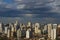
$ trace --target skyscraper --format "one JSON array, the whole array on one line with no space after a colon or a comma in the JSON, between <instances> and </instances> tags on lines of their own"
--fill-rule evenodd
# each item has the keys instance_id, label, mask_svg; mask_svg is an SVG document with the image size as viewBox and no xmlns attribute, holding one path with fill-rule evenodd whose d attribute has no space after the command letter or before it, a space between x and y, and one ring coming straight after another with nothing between
<instances>
[{"instance_id":1,"label":"skyscraper","mask_svg":"<svg viewBox=\"0 0 60 40\"><path fill-rule=\"evenodd\" d=\"M32 33L32 23L30 22L28 22L27 26L27 30L30 30Z\"/></svg>"},{"instance_id":2,"label":"skyscraper","mask_svg":"<svg viewBox=\"0 0 60 40\"><path fill-rule=\"evenodd\" d=\"M56 35L57 31L56 33L57 28L57 24L53 24L53 29L54 35L53 33L54 38L52 39L56 40Z\"/></svg>"},{"instance_id":3,"label":"skyscraper","mask_svg":"<svg viewBox=\"0 0 60 40\"><path fill-rule=\"evenodd\" d=\"M28 22L27 27L31 27L31 22Z\"/></svg>"},{"instance_id":4,"label":"skyscraper","mask_svg":"<svg viewBox=\"0 0 60 40\"><path fill-rule=\"evenodd\" d=\"M21 36L21 32L20 27L17 31L17 39L20 40Z\"/></svg>"},{"instance_id":5,"label":"skyscraper","mask_svg":"<svg viewBox=\"0 0 60 40\"><path fill-rule=\"evenodd\" d=\"M30 31L28 29L26 32L26 38L30 38Z\"/></svg>"},{"instance_id":6,"label":"skyscraper","mask_svg":"<svg viewBox=\"0 0 60 40\"><path fill-rule=\"evenodd\" d=\"M0 23L0 33L2 33L2 23Z\"/></svg>"},{"instance_id":7,"label":"skyscraper","mask_svg":"<svg viewBox=\"0 0 60 40\"><path fill-rule=\"evenodd\" d=\"M12 23L9 24L9 25L11 28L11 37L13 37L14 29L14 27Z\"/></svg>"},{"instance_id":8,"label":"skyscraper","mask_svg":"<svg viewBox=\"0 0 60 40\"><path fill-rule=\"evenodd\" d=\"M9 38L11 36L10 33L10 29L8 29L7 37Z\"/></svg>"},{"instance_id":9,"label":"skyscraper","mask_svg":"<svg viewBox=\"0 0 60 40\"><path fill-rule=\"evenodd\" d=\"M20 27L22 31L24 27L25 28L26 28L24 24L20 23Z\"/></svg>"},{"instance_id":10,"label":"skyscraper","mask_svg":"<svg viewBox=\"0 0 60 40\"><path fill-rule=\"evenodd\" d=\"M40 27L39 23L35 23L35 33L40 33L38 32L42 30L39 29Z\"/></svg>"},{"instance_id":11,"label":"skyscraper","mask_svg":"<svg viewBox=\"0 0 60 40\"><path fill-rule=\"evenodd\" d=\"M52 24L47 24L48 26L48 38L51 39L51 34Z\"/></svg>"},{"instance_id":12,"label":"skyscraper","mask_svg":"<svg viewBox=\"0 0 60 40\"><path fill-rule=\"evenodd\" d=\"M44 30L47 30L47 25L45 25L44 28Z\"/></svg>"},{"instance_id":13,"label":"skyscraper","mask_svg":"<svg viewBox=\"0 0 60 40\"><path fill-rule=\"evenodd\" d=\"M18 24L17 20L15 24L14 22L14 30L16 33L17 29L17 24Z\"/></svg>"},{"instance_id":14,"label":"skyscraper","mask_svg":"<svg viewBox=\"0 0 60 40\"><path fill-rule=\"evenodd\" d=\"M54 30L52 28L51 33L51 40L54 40Z\"/></svg>"},{"instance_id":15,"label":"skyscraper","mask_svg":"<svg viewBox=\"0 0 60 40\"><path fill-rule=\"evenodd\" d=\"M8 32L8 27L5 27L5 32L3 33L7 34L8 33L7 30Z\"/></svg>"},{"instance_id":16,"label":"skyscraper","mask_svg":"<svg viewBox=\"0 0 60 40\"><path fill-rule=\"evenodd\" d=\"M43 33L46 34L47 34L47 29L48 29L47 25L44 25Z\"/></svg>"}]
</instances>

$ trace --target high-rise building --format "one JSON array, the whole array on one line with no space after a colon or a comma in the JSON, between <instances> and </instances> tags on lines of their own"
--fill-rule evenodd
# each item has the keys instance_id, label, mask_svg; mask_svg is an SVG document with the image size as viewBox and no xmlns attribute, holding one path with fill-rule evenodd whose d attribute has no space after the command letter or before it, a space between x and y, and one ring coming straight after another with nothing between
<instances>
[{"instance_id":1,"label":"high-rise building","mask_svg":"<svg viewBox=\"0 0 60 40\"><path fill-rule=\"evenodd\" d=\"M9 24L9 25L11 28L11 37L13 37L14 29L14 27L12 23Z\"/></svg>"},{"instance_id":2,"label":"high-rise building","mask_svg":"<svg viewBox=\"0 0 60 40\"><path fill-rule=\"evenodd\" d=\"M0 23L0 33L2 33L2 23Z\"/></svg>"},{"instance_id":3,"label":"high-rise building","mask_svg":"<svg viewBox=\"0 0 60 40\"><path fill-rule=\"evenodd\" d=\"M60 24L58 24L57 31L57 38L60 39Z\"/></svg>"},{"instance_id":4,"label":"high-rise building","mask_svg":"<svg viewBox=\"0 0 60 40\"><path fill-rule=\"evenodd\" d=\"M24 38L26 37L26 30L21 30L21 37Z\"/></svg>"},{"instance_id":5,"label":"high-rise building","mask_svg":"<svg viewBox=\"0 0 60 40\"><path fill-rule=\"evenodd\" d=\"M39 33L39 27L40 27L39 23L35 23L35 33Z\"/></svg>"},{"instance_id":6,"label":"high-rise building","mask_svg":"<svg viewBox=\"0 0 60 40\"><path fill-rule=\"evenodd\" d=\"M52 28L51 33L51 40L54 40L54 30Z\"/></svg>"},{"instance_id":7,"label":"high-rise building","mask_svg":"<svg viewBox=\"0 0 60 40\"><path fill-rule=\"evenodd\" d=\"M30 31L28 29L26 32L26 38L30 38Z\"/></svg>"},{"instance_id":8,"label":"high-rise building","mask_svg":"<svg viewBox=\"0 0 60 40\"><path fill-rule=\"evenodd\" d=\"M7 37L9 38L11 36L10 33L10 29L8 29Z\"/></svg>"},{"instance_id":9,"label":"high-rise building","mask_svg":"<svg viewBox=\"0 0 60 40\"><path fill-rule=\"evenodd\" d=\"M35 25L33 23L32 26L33 30L35 27Z\"/></svg>"},{"instance_id":10,"label":"high-rise building","mask_svg":"<svg viewBox=\"0 0 60 40\"><path fill-rule=\"evenodd\" d=\"M33 31L32 27L32 23L30 22L28 22L27 27L27 29L31 31L32 32Z\"/></svg>"},{"instance_id":11,"label":"high-rise building","mask_svg":"<svg viewBox=\"0 0 60 40\"><path fill-rule=\"evenodd\" d=\"M44 30L47 30L48 29L46 24L44 27Z\"/></svg>"},{"instance_id":12,"label":"high-rise building","mask_svg":"<svg viewBox=\"0 0 60 40\"><path fill-rule=\"evenodd\" d=\"M48 38L51 39L51 34L52 24L47 24L48 28Z\"/></svg>"},{"instance_id":13,"label":"high-rise building","mask_svg":"<svg viewBox=\"0 0 60 40\"><path fill-rule=\"evenodd\" d=\"M60 28L60 24L59 23L58 28Z\"/></svg>"},{"instance_id":14,"label":"high-rise building","mask_svg":"<svg viewBox=\"0 0 60 40\"><path fill-rule=\"evenodd\" d=\"M20 40L21 36L21 30L19 28L17 31L17 39Z\"/></svg>"},{"instance_id":15,"label":"high-rise building","mask_svg":"<svg viewBox=\"0 0 60 40\"><path fill-rule=\"evenodd\" d=\"M31 27L31 22L28 22L27 27Z\"/></svg>"},{"instance_id":16,"label":"high-rise building","mask_svg":"<svg viewBox=\"0 0 60 40\"><path fill-rule=\"evenodd\" d=\"M53 29L57 29L57 24L53 24Z\"/></svg>"},{"instance_id":17,"label":"high-rise building","mask_svg":"<svg viewBox=\"0 0 60 40\"><path fill-rule=\"evenodd\" d=\"M17 29L17 26L18 22L16 20L16 23L14 25L14 30L16 33Z\"/></svg>"},{"instance_id":18,"label":"high-rise building","mask_svg":"<svg viewBox=\"0 0 60 40\"><path fill-rule=\"evenodd\" d=\"M22 31L24 27L25 28L26 28L25 25L20 23L20 27Z\"/></svg>"},{"instance_id":19,"label":"high-rise building","mask_svg":"<svg viewBox=\"0 0 60 40\"><path fill-rule=\"evenodd\" d=\"M47 34L48 27L46 26L48 25L44 25L43 32L43 34Z\"/></svg>"},{"instance_id":20,"label":"high-rise building","mask_svg":"<svg viewBox=\"0 0 60 40\"><path fill-rule=\"evenodd\" d=\"M53 29L54 35L53 33L54 37L54 40L56 40L56 36L57 32L56 33L57 29L57 24L53 24Z\"/></svg>"},{"instance_id":21,"label":"high-rise building","mask_svg":"<svg viewBox=\"0 0 60 40\"><path fill-rule=\"evenodd\" d=\"M8 33L7 30L8 32L8 27L5 27L5 32L3 33L7 34Z\"/></svg>"},{"instance_id":22,"label":"high-rise building","mask_svg":"<svg viewBox=\"0 0 60 40\"><path fill-rule=\"evenodd\" d=\"M39 23L35 23L35 27L38 26L36 27L40 28L40 24Z\"/></svg>"}]
</instances>

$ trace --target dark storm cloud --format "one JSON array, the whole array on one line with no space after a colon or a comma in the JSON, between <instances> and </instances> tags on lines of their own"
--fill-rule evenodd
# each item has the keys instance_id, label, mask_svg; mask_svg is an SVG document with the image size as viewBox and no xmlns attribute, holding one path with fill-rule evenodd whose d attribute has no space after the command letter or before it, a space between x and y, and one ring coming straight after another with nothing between
<instances>
[{"instance_id":1,"label":"dark storm cloud","mask_svg":"<svg viewBox=\"0 0 60 40\"><path fill-rule=\"evenodd\" d=\"M25 18L25 20L30 21L30 20L34 22L35 20L37 23L38 21L42 23L50 22L49 23L58 23L59 20L60 20L59 18L60 18L60 0L13 0L13 1L12 0L9 0L9 1L6 0L6 1L0 1L0 17L12 17L12 18L10 18L10 20L16 20L16 18L14 19L14 17L22 17L18 19L17 20L20 20L20 19L24 21L24 18ZM5 18L2 18L3 21L3 19L6 21L6 20L9 20L8 18L6 18L6 20L5 20ZM9 2L11 2L9 3ZM13 3L12 3L13 2ZM21 18L22 18L22 19ZM29 19L28 18L29 18ZM34 19L33 19L34 18ZM28 20L27 19L28 19ZM43 22L42 22L43 21Z\"/></svg>"}]
</instances>

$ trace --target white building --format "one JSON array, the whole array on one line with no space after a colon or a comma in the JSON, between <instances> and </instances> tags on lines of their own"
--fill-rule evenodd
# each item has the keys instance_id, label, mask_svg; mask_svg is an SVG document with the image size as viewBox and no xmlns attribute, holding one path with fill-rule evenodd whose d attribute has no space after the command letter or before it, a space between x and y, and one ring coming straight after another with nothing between
<instances>
[{"instance_id":1,"label":"white building","mask_svg":"<svg viewBox=\"0 0 60 40\"><path fill-rule=\"evenodd\" d=\"M57 29L57 24L53 24L53 29Z\"/></svg>"},{"instance_id":2,"label":"white building","mask_svg":"<svg viewBox=\"0 0 60 40\"><path fill-rule=\"evenodd\" d=\"M7 37L9 38L10 36L10 29L8 29Z\"/></svg>"},{"instance_id":3,"label":"white building","mask_svg":"<svg viewBox=\"0 0 60 40\"><path fill-rule=\"evenodd\" d=\"M46 24L44 27L44 30L47 30L48 29Z\"/></svg>"},{"instance_id":4,"label":"white building","mask_svg":"<svg viewBox=\"0 0 60 40\"><path fill-rule=\"evenodd\" d=\"M5 27L5 32L3 33L7 34L8 32L8 27Z\"/></svg>"},{"instance_id":5,"label":"white building","mask_svg":"<svg viewBox=\"0 0 60 40\"><path fill-rule=\"evenodd\" d=\"M31 27L31 22L28 22L27 27Z\"/></svg>"},{"instance_id":6,"label":"white building","mask_svg":"<svg viewBox=\"0 0 60 40\"><path fill-rule=\"evenodd\" d=\"M28 29L26 32L26 38L30 38L30 31Z\"/></svg>"},{"instance_id":7,"label":"white building","mask_svg":"<svg viewBox=\"0 0 60 40\"><path fill-rule=\"evenodd\" d=\"M56 40L56 35L57 31L56 33L57 29L57 24L53 24L53 29L54 35L53 33L54 38L52 39Z\"/></svg>"}]
</instances>

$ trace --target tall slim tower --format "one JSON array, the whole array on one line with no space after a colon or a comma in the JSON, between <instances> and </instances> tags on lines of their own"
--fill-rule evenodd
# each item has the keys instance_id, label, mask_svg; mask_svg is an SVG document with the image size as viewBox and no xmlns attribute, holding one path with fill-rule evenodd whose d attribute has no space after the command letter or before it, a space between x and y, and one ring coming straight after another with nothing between
<instances>
[{"instance_id":1,"label":"tall slim tower","mask_svg":"<svg viewBox=\"0 0 60 40\"><path fill-rule=\"evenodd\" d=\"M14 29L14 27L12 23L9 24L9 25L11 28L11 37L13 37Z\"/></svg>"},{"instance_id":2,"label":"tall slim tower","mask_svg":"<svg viewBox=\"0 0 60 40\"><path fill-rule=\"evenodd\" d=\"M17 39L20 40L21 36L21 32L20 27L17 31Z\"/></svg>"},{"instance_id":3,"label":"tall slim tower","mask_svg":"<svg viewBox=\"0 0 60 40\"><path fill-rule=\"evenodd\" d=\"M48 26L48 38L51 39L51 34L52 24L47 24Z\"/></svg>"},{"instance_id":4,"label":"tall slim tower","mask_svg":"<svg viewBox=\"0 0 60 40\"><path fill-rule=\"evenodd\" d=\"M32 23L30 22L29 21L27 25L27 29L29 29L32 33Z\"/></svg>"},{"instance_id":5,"label":"tall slim tower","mask_svg":"<svg viewBox=\"0 0 60 40\"><path fill-rule=\"evenodd\" d=\"M26 32L26 38L30 38L30 31L28 29Z\"/></svg>"},{"instance_id":6,"label":"tall slim tower","mask_svg":"<svg viewBox=\"0 0 60 40\"><path fill-rule=\"evenodd\" d=\"M8 33L7 30L8 32L8 27L5 27L5 29L4 33L7 34Z\"/></svg>"},{"instance_id":7,"label":"tall slim tower","mask_svg":"<svg viewBox=\"0 0 60 40\"><path fill-rule=\"evenodd\" d=\"M53 24L53 32L54 32L53 36L54 38L52 39L56 40L56 35L57 31L56 33L57 28L57 24Z\"/></svg>"},{"instance_id":8,"label":"tall slim tower","mask_svg":"<svg viewBox=\"0 0 60 40\"><path fill-rule=\"evenodd\" d=\"M9 38L11 36L10 33L10 29L8 29L7 37Z\"/></svg>"},{"instance_id":9,"label":"tall slim tower","mask_svg":"<svg viewBox=\"0 0 60 40\"><path fill-rule=\"evenodd\" d=\"M0 33L2 33L2 23L0 23Z\"/></svg>"},{"instance_id":10,"label":"tall slim tower","mask_svg":"<svg viewBox=\"0 0 60 40\"><path fill-rule=\"evenodd\" d=\"M47 34L48 27L47 26L47 25L42 26L44 27L43 30L43 34Z\"/></svg>"},{"instance_id":11,"label":"tall slim tower","mask_svg":"<svg viewBox=\"0 0 60 40\"><path fill-rule=\"evenodd\" d=\"M51 33L51 40L54 40L54 30L52 28Z\"/></svg>"},{"instance_id":12,"label":"tall slim tower","mask_svg":"<svg viewBox=\"0 0 60 40\"><path fill-rule=\"evenodd\" d=\"M14 25L14 30L16 33L17 29L17 26L18 22L16 20L16 23Z\"/></svg>"}]
</instances>

